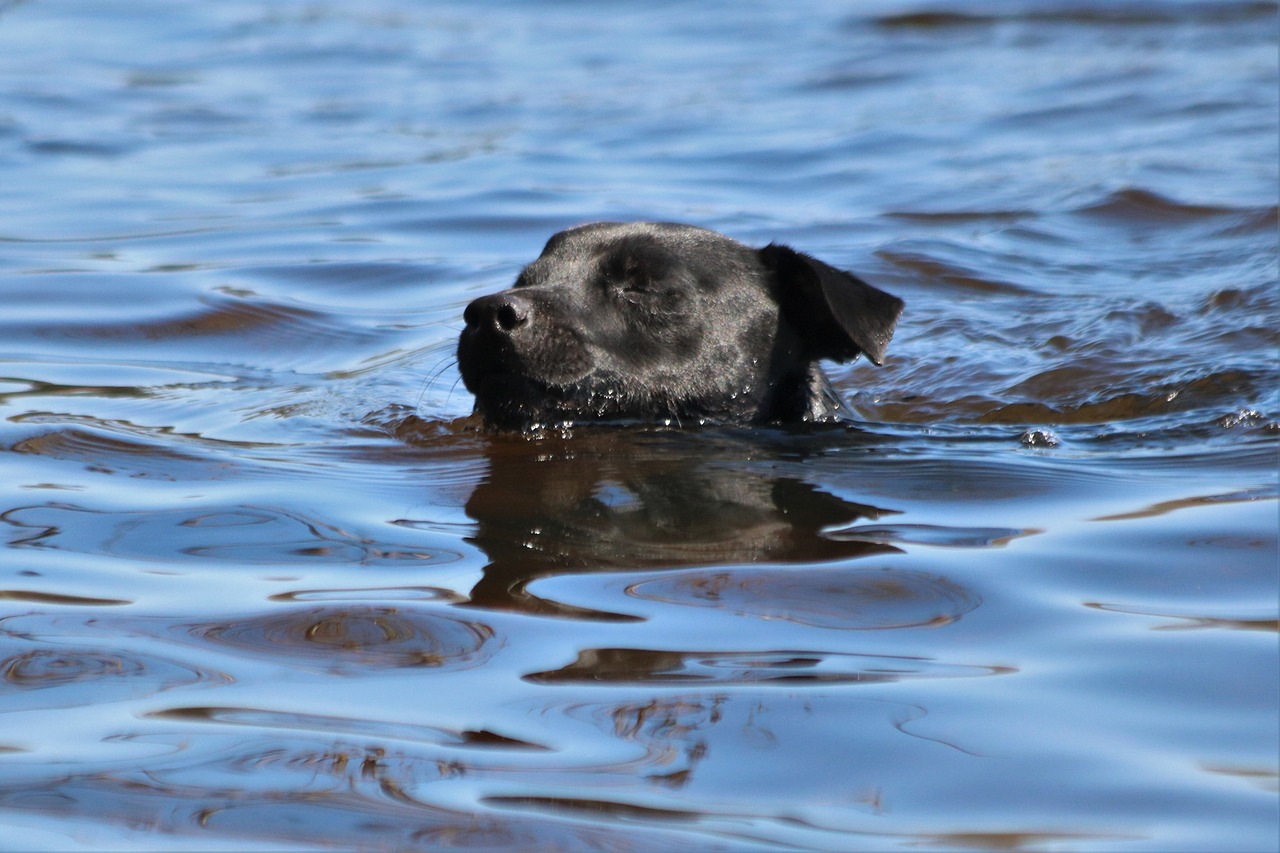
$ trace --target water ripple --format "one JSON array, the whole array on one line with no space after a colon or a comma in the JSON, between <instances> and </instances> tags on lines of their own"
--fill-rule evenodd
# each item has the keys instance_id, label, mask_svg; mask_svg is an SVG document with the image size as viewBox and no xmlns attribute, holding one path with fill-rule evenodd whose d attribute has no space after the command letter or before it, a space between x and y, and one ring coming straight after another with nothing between
<instances>
[{"instance_id":1,"label":"water ripple","mask_svg":"<svg viewBox=\"0 0 1280 853\"><path fill-rule=\"evenodd\" d=\"M221 744L216 739L203 745L203 753L221 745L226 752L165 767L94 774L62 774L0 782L0 809L67 819L73 827L86 820L124 827L147 827L146 843L154 845L158 833L174 850L216 839L223 848L230 842L250 848L365 849L375 837L379 848L430 851L450 849L554 851L559 850L605 850L634 851L688 848L690 841L660 830L575 824L560 817L512 816L490 811L465 811L417 799L408 792L446 781L447 769L430 760L402 751L329 742L288 743L260 740Z\"/></svg>"},{"instance_id":2,"label":"water ripple","mask_svg":"<svg viewBox=\"0 0 1280 853\"><path fill-rule=\"evenodd\" d=\"M584 2L144 3L137 15L93 0L0 3L0 552L0 804L7 847L580 850L991 848L1257 849L1275 844L1275 472L1278 425L1276 12L1274 0L1021 0L1014 2L610 4L607 14ZM597 219L688 220L756 245L783 241L903 297L907 306L883 368L860 361L825 368L862 422L844 427L593 431L507 440L477 431L453 356L465 304L507 285L559 227Z\"/></svg>"},{"instance_id":3,"label":"water ripple","mask_svg":"<svg viewBox=\"0 0 1280 853\"><path fill-rule=\"evenodd\" d=\"M419 543L396 544L363 536L338 525L279 508L237 505L192 507L175 510L104 511L71 504L50 504L16 507L0 515L0 523L8 524L15 532L10 547L51 549L79 553L104 554L138 560L169 562L175 559L228 560L238 565L331 562L343 564L389 565L458 559L457 554Z\"/></svg>"},{"instance_id":4,"label":"water ripple","mask_svg":"<svg viewBox=\"0 0 1280 853\"><path fill-rule=\"evenodd\" d=\"M874 542L929 545L958 548L979 548L1002 547L1015 539L1041 532L1033 529L993 528L971 528L936 525L910 524L880 525L856 525L830 531L826 534L836 539Z\"/></svg>"},{"instance_id":5,"label":"water ripple","mask_svg":"<svg viewBox=\"0 0 1280 853\"><path fill-rule=\"evenodd\" d=\"M823 628L849 630L878 630L947 625L981 605L979 595L945 578L918 571L837 567L817 569L797 568L700 570L673 572L629 585L626 593L638 598L672 604L706 607L763 620L782 620Z\"/></svg>"},{"instance_id":6,"label":"water ripple","mask_svg":"<svg viewBox=\"0 0 1280 853\"><path fill-rule=\"evenodd\" d=\"M75 708L85 706L87 697L95 704L135 700L189 685L226 683L226 676L179 659L103 645L87 644L102 638L89 631L82 637L66 637L66 630L40 626L38 635L22 630L22 620L0 619L0 682L5 688L5 713L15 713L27 710Z\"/></svg>"},{"instance_id":7,"label":"water ripple","mask_svg":"<svg viewBox=\"0 0 1280 853\"><path fill-rule=\"evenodd\" d=\"M607 648L582 650L574 662L557 670L533 673L524 676L525 680L540 684L643 684L688 685L705 683L718 686L778 683L788 686L838 684L871 684L921 678L948 678L996 675L1011 672L1008 667L947 664L919 657L843 653L824 651L663 651L647 649Z\"/></svg>"},{"instance_id":8,"label":"water ripple","mask_svg":"<svg viewBox=\"0 0 1280 853\"><path fill-rule=\"evenodd\" d=\"M892 30L911 29L926 31L976 27L987 27L1010 22L1074 25L1087 28L1125 26L1138 28L1194 22L1206 24L1222 24L1262 20L1269 21L1275 16L1277 6L1274 2L1243 0L1233 2L1187 2L1164 6L1146 3L1123 3L1113 7L1105 5L1042 4L1019 5L1001 13L979 12L958 12L947 9L923 9L911 12L880 15L873 20L880 27Z\"/></svg>"},{"instance_id":9,"label":"water ripple","mask_svg":"<svg viewBox=\"0 0 1280 853\"><path fill-rule=\"evenodd\" d=\"M253 708L195 706L191 707L176 707L148 713L149 718L181 722L191 721L221 725L241 726L256 730L269 729L285 732L322 732L349 738L404 741L468 749L493 750L518 750L547 751L551 747L485 730L451 729L414 723L386 722L376 720L322 715L297 711L283 711Z\"/></svg>"},{"instance_id":10,"label":"water ripple","mask_svg":"<svg viewBox=\"0 0 1280 853\"><path fill-rule=\"evenodd\" d=\"M285 657L298 664L336 674L356 674L370 669L427 668L469 668L481 665L488 657L487 643L494 637L494 630L484 623L459 619L419 609L348 605L287 609L218 622L190 624L178 628L192 637L258 656Z\"/></svg>"}]
</instances>

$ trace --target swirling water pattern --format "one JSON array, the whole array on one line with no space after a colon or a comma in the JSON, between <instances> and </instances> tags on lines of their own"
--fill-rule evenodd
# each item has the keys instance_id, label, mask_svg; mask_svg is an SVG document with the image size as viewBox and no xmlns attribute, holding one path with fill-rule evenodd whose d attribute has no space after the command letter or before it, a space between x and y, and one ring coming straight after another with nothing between
<instances>
[{"instance_id":1,"label":"swirling water pattern","mask_svg":"<svg viewBox=\"0 0 1280 853\"><path fill-rule=\"evenodd\" d=\"M1244 0L791 3L410 2L0 2L0 835L8 849L901 849L1274 850L1280 806L1277 688L1278 140L1277 4ZM463 305L506 284L553 231L585 220L640 218L695 222L758 245L777 239L857 272L908 302L888 363L831 370L862 422L839 430L582 429L529 441L477 433L451 357Z\"/></svg>"}]
</instances>

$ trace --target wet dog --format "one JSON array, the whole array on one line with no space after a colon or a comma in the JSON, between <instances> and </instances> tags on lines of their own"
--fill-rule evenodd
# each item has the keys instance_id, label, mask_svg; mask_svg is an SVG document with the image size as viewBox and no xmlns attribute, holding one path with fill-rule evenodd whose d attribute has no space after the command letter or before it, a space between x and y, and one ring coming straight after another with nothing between
<instances>
[{"instance_id":1,"label":"wet dog","mask_svg":"<svg viewBox=\"0 0 1280 853\"><path fill-rule=\"evenodd\" d=\"M738 424L837 421L845 410L819 364L820 360L849 361L861 354L880 365L903 305L901 300L801 252L775 243L756 250L720 234L692 226L661 223L596 223L566 230L551 237L540 256L523 270L511 289L477 299L467 306L457 352L462 381L476 399L475 409L487 425L502 430L526 431L591 421Z\"/></svg>"}]
</instances>

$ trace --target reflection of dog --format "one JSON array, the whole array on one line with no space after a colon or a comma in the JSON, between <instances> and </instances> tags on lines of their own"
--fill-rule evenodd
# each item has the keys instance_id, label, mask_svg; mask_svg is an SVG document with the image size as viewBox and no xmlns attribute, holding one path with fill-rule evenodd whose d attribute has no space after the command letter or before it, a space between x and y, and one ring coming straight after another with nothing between
<instances>
[{"instance_id":1,"label":"reflection of dog","mask_svg":"<svg viewBox=\"0 0 1280 853\"><path fill-rule=\"evenodd\" d=\"M828 421L838 418L842 406L817 362L822 359L848 361L863 353L879 365L902 307L902 301L818 260L778 244L755 250L717 233L686 225L597 223L553 235L539 258L524 269L511 289L475 300L467 308L457 353L463 381L476 398L476 410L491 427L518 430L590 420L742 423Z\"/></svg>"},{"instance_id":2,"label":"reflection of dog","mask_svg":"<svg viewBox=\"0 0 1280 853\"><path fill-rule=\"evenodd\" d=\"M603 428L537 442L492 437L489 472L466 501L466 514L478 523L472 542L486 553L490 562L471 594L471 606L551 614L603 616L531 594L525 587L539 578L588 571L642 570L750 564L827 564L859 557L900 552L894 545L830 536L825 530L894 512L845 500L803 481L799 470L788 472L785 458L805 447L771 447L767 440L738 438L717 430L713 440L686 442L681 434Z\"/></svg>"}]
</instances>

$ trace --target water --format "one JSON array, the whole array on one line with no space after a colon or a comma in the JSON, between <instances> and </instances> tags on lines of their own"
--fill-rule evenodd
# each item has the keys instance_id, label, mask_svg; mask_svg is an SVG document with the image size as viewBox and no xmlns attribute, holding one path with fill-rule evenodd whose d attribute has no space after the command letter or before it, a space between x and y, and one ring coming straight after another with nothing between
<instances>
[{"instance_id":1,"label":"water","mask_svg":"<svg viewBox=\"0 0 1280 853\"><path fill-rule=\"evenodd\" d=\"M5 849L849 849L1266 850L1278 846L1277 626L1277 4L1269 2L766 3L371 2L43 3L0 4L0 757L0 815ZM692 221L758 245L777 239L856 272L908 302L886 365L831 370L862 423L828 430L580 430L535 441L476 433L451 355L464 304L508 284L554 230L592 219Z\"/></svg>"}]
</instances>

